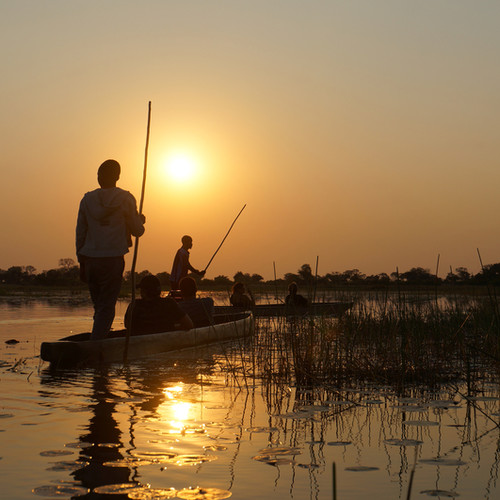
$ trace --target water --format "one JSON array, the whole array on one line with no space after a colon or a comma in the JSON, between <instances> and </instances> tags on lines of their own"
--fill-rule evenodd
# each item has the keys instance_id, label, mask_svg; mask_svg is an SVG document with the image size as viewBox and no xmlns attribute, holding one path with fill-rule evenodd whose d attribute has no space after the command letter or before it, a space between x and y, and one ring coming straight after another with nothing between
<instances>
[{"instance_id":1,"label":"water","mask_svg":"<svg viewBox=\"0 0 500 500\"><path fill-rule=\"evenodd\" d=\"M38 358L40 342L91 329L90 306L21 301L0 303L0 464L1 498L19 500L39 497L127 499L127 494L109 496L101 493L106 485L127 483L165 490L155 498L169 498L168 489L215 488L221 499L227 491L239 499L333 499L334 468L336 499L406 499L411 471L415 468L411 498L424 498L429 496L495 499L499 497L498 474L500 451L498 384L487 385L478 399L466 400L464 388L443 387L413 392L411 399L398 397L390 387L363 387L335 392L304 391L225 372L230 353L227 346L149 359L124 367L116 365L101 369L53 371ZM115 327L121 329L126 303L118 303ZM19 344L5 344L9 339L19 340Z\"/></svg>"}]
</instances>

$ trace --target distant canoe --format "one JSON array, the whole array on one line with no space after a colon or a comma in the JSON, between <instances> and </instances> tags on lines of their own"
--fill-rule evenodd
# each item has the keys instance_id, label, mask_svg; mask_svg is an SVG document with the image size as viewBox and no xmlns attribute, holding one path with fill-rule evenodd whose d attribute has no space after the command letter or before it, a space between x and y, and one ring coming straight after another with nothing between
<instances>
[{"instance_id":1,"label":"distant canoe","mask_svg":"<svg viewBox=\"0 0 500 500\"><path fill-rule=\"evenodd\" d=\"M173 331L144 335L134 335L130 337L127 358L131 360L141 359L147 356L220 342L251 335L253 331L254 322L252 313L235 313L229 315L214 315L214 325L196 328L186 331ZM90 341L90 333L83 333L69 336L54 342L43 342L41 346L41 359L55 365L75 365L105 362L110 363L123 361L126 330L113 331L110 337L102 340Z\"/></svg>"},{"instance_id":2,"label":"distant canoe","mask_svg":"<svg viewBox=\"0 0 500 500\"><path fill-rule=\"evenodd\" d=\"M348 302L336 301L334 302L323 302L313 303L305 307L294 307L283 304L257 304L251 309L255 317L269 317L290 316L319 315L337 317L341 316L353 306L353 302ZM243 308L232 306L215 306L215 312L218 314L226 314L237 311L243 311Z\"/></svg>"}]
</instances>

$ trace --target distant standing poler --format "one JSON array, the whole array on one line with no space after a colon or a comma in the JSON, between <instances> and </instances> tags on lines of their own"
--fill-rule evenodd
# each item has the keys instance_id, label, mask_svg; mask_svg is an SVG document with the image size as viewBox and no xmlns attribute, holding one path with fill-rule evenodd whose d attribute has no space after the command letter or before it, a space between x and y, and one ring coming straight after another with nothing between
<instances>
[{"instance_id":1,"label":"distant standing poler","mask_svg":"<svg viewBox=\"0 0 500 500\"><path fill-rule=\"evenodd\" d=\"M145 217L138 213L136 201L132 194L116 186L122 168L116 160L107 160L98 168L98 180L100 188L86 193L80 203L76 231L76 250L81 272L81 278L88 283L89 290L94 307L94 319L91 340L105 338L111 329L115 314L115 306L120 292L124 267L124 256L132 245L131 236L140 237L144 232Z\"/></svg>"},{"instance_id":2,"label":"distant standing poler","mask_svg":"<svg viewBox=\"0 0 500 500\"><path fill-rule=\"evenodd\" d=\"M185 235L181 238L182 246L176 253L173 263L171 274L170 273L171 290L178 290L180 280L187 275L189 270L190 271L202 277L205 275L205 271L201 271L196 269L190 264L189 259L190 256L189 251L193 245L191 236Z\"/></svg>"}]
</instances>

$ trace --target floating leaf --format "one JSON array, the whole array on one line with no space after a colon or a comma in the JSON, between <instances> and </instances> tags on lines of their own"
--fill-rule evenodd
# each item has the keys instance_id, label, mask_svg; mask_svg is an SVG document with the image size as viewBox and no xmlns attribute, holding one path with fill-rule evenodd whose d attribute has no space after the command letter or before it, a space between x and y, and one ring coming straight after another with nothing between
<instances>
[{"instance_id":1,"label":"floating leaf","mask_svg":"<svg viewBox=\"0 0 500 500\"><path fill-rule=\"evenodd\" d=\"M278 465L289 465L293 463L293 461L289 459L283 458L277 458L276 456L262 455L257 455L253 457L252 458L252 459L265 463L269 465L277 466Z\"/></svg>"},{"instance_id":2,"label":"floating leaf","mask_svg":"<svg viewBox=\"0 0 500 500\"><path fill-rule=\"evenodd\" d=\"M404 425L413 426L437 426L440 424L439 423L434 421L418 420L417 421L413 420L414 421L404 421L403 423Z\"/></svg>"},{"instance_id":3,"label":"floating leaf","mask_svg":"<svg viewBox=\"0 0 500 500\"><path fill-rule=\"evenodd\" d=\"M305 464L299 463L298 466L302 468L309 469L318 469L319 467L319 465L315 464Z\"/></svg>"},{"instance_id":4,"label":"floating leaf","mask_svg":"<svg viewBox=\"0 0 500 500\"><path fill-rule=\"evenodd\" d=\"M177 492L177 497L184 500L220 500L228 498L233 494L229 491L216 488L204 488L198 487L196 488L191 488L183 489Z\"/></svg>"},{"instance_id":5,"label":"floating leaf","mask_svg":"<svg viewBox=\"0 0 500 500\"><path fill-rule=\"evenodd\" d=\"M259 453L261 455L275 456L276 455L297 455L301 454L301 452L299 448L286 447L270 447L272 448L268 448L260 450Z\"/></svg>"},{"instance_id":6,"label":"floating leaf","mask_svg":"<svg viewBox=\"0 0 500 500\"><path fill-rule=\"evenodd\" d=\"M66 470L75 471L83 468L89 465L89 463L84 461L60 461L62 462L57 462L52 466L46 469L48 470L57 471L61 471Z\"/></svg>"},{"instance_id":7,"label":"floating leaf","mask_svg":"<svg viewBox=\"0 0 500 500\"><path fill-rule=\"evenodd\" d=\"M399 439L393 438L395 439L388 439L384 440L384 443L387 444L395 446L414 446L422 444L423 442L418 440L406 439Z\"/></svg>"},{"instance_id":8,"label":"floating leaf","mask_svg":"<svg viewBox=\"0 0 500 500\"><path fill-rule=\"evenodd\" d=\"M460 496L458 495L460 494L451 491L443 490L435 489L437 490L424 490L419 493L424 494L425 494L429 496L438 497L451 497L451 498Z\"/></svg>"},{"instance_id":9,"label":"floating leaf","mask_svg":"<svg viewBox=\"0 0 500 500\"><path fill-rule=\"evenodd\" d=\"M11 418L15 417L14 416L14 414L6 413L0 413L0 419Z\"/></svg>"},{"instance_id":10,"label":"floating leaf","mask_svg":"<svg viewBox=\"0 0 500 500\"><path fill-rule=\"evenodd\" d=\"M127 495L129 492L138 487L138 485L134 483L119 483L117 484L110 484L99 486L93 489L93 493L105 495Z\"/></svg>"},{"instance_id":11,"label":"floating leaf","mask_svg":"<svg viewBox=\"0 0 500 500\"><path fill-rule=\"evenodd\" d=\"M346 469L344 470L351 471L359 472L370 471L379 470L379 468L378 467L362 466L352 466L350 467L346 467Z\"/></svg>"},{"instance_id":12,"label":"floating leaf","mask_svg":"<svg viewBox=\"0 0 500 500\"><path fill-rule=\"evenodd\" d=\"M352 442L350 441L334 441L326 443L328 444L326 445L330 446L346 446L352 444Z\"/></svg>"},{"instance_id":13,"label":"floating leaf","mask_svg":"<svg viewBox=\"0 0 500 500\"><path fill-rule=\"evenodd\" d=\"M442 458L438 457L437 458L425 459L420 459L419 462L422 463L432 465L457 466L466 465L466 462L463 461L459 459Z\"/></svg>"},{"instance_id":14,"label":"floating leaf","mask_svg":"<svg viewBox=\"0 0 500 500\"><path fill-rule=\"evenodd\" d=\"M72 455L73 453L72 451L68 450L46 450L48 451L44 451L40 452L40 456L48 457L61 456Z\"/></svg>"},{"instance_id":15,"label":"floating leaf","mask_svg":"<svg viewBox=\"0 0 500 500\"><path fill-rule=\"evenodd\" d=\"M32 491L34 494L45 497L61 497L70 498L86 495L91 491L88 489L83 487L64 485L49 485L47 486L42 486L34 488Z\"/></svg>"},{"instance_id":16,"label":"floating leaf","mask_svg":"<svg viewBox=\"0 0 500 500\"><path fill-rule=\"evenodd\" d=\"M177 490L173 488L166 489L152 488L143 487L139 487L127 492L129 499L134 500L163 500L173 498L177 498Z\"/></svg>"}]
</instances>

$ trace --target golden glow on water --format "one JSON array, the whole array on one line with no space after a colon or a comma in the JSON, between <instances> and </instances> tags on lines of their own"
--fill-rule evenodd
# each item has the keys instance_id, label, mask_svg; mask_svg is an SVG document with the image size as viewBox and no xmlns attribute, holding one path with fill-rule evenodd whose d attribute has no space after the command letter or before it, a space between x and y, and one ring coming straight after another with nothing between
<instances>
[{"instance_id":1,"label":"golden glow on water","mask_svg":"<svg viewBox=\"0 0 500 500\"><path fill-rule=\"evenodd\" d=\"M170 433L177 433L185 429L187 420L192 419L192 414L193 404L189 402L181 400L183 394L184 386L182 384L175 386L163 389L163 393L167 401L162 405L160 405L159 409L165 422L168 422L171 428Z\"/></svg>"}]
</instances>

